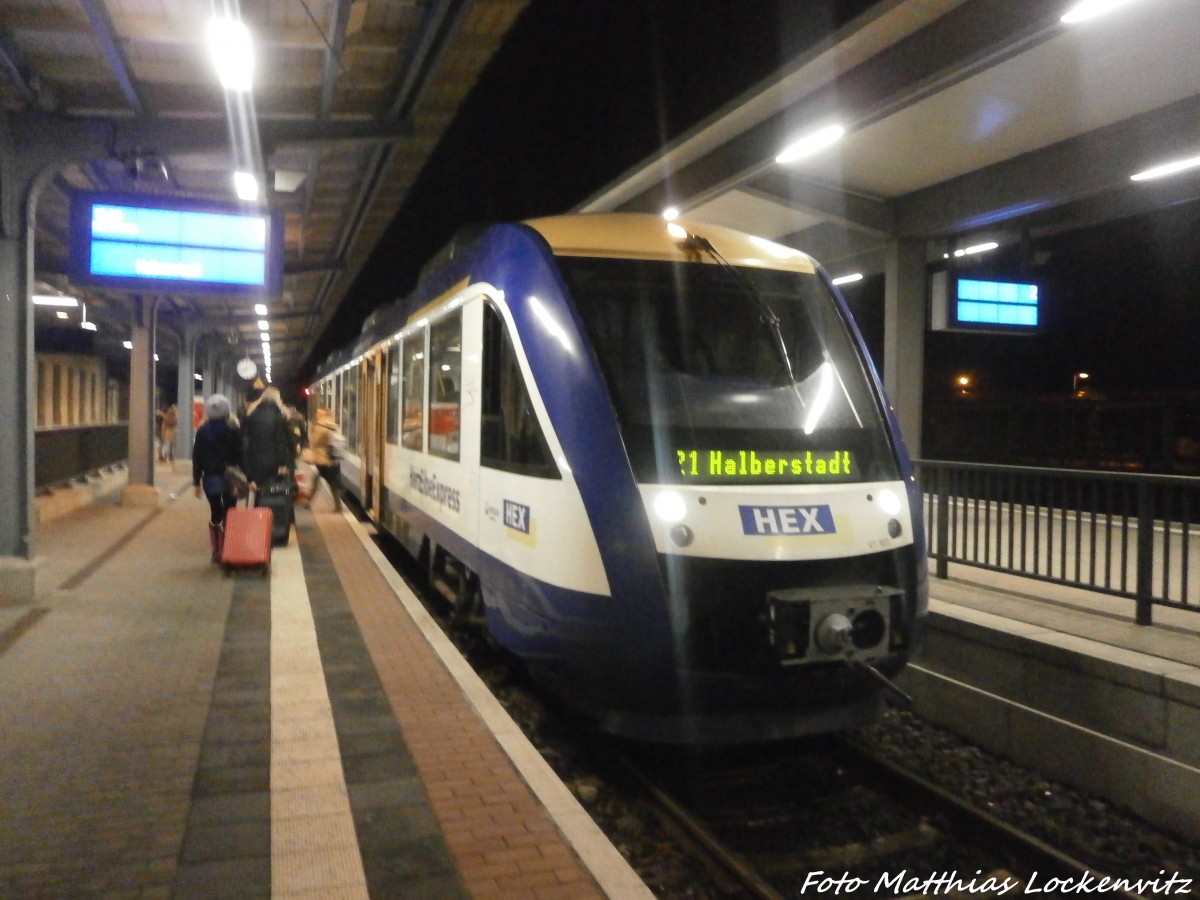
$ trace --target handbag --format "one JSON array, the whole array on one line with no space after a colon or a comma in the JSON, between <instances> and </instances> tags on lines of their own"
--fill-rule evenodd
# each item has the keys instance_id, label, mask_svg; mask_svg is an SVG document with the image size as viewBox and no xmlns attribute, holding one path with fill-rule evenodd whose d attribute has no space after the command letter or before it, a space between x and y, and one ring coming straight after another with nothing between
<instances>
[{"instance_id":1,"label":"handbag","mask_svg":"<svg viewBox=\"0 0 1200 900\"><path fill-rule=\"evenodd\" d=\"M225 493L239 500L248 497L249 491L249 484L247 476L240 468L234 465L227 465L225 471Z\"/></svg>"}]
</instances>

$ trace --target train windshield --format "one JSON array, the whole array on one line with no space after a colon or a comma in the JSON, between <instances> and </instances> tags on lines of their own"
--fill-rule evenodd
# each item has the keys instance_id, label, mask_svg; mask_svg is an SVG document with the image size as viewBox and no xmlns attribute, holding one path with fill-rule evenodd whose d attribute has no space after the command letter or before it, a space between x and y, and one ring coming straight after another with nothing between
<instances>
[{"instance_id":1,"label":"train windshield","mask_svg":"<svg viewBox=\"0 0 1200 900\"><path fill-rule=\"evenodd\" d=\"M713 484L766 483L791 484L895 480L899 470L866 365L833 298L817 275L714 264L571 257L558 259L606 379L636 475L641 482Z\"/></svg>"}]
</instances>

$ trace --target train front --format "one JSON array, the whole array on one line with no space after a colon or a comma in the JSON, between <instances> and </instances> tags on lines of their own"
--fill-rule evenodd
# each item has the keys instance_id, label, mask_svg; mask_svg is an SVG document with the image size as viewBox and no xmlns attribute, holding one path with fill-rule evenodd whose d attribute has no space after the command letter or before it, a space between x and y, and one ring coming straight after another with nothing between
<instances>
[{"instance_id":1,"label":"train front","mask_svg":"<svg viewBox=\"0 0 1200 900\"><path fill-rule=\"evenodd\" d=\"M620 217L623 249L584 255L585 239L575 234L556 260L606 387L632 476L635 512L630 511L611 475L593 513L615 598L631 598L645 628L643 653L671 656L672 678L647 676L626 708L606 710L604 728L639 738L695 742L757 740L851 727L875 716L886 680L904 667L927 606L925 556L918 495L902 444L867 354L844 305L808 257L778 245L708 226L665 232L665 223L650 217ZM639 535L653 546L653 568L637 564ZM604 530L613 510L625 509L628 521ZM667 623L658 633L650 623L660 603Z\"/></svg>"}]
</instances>

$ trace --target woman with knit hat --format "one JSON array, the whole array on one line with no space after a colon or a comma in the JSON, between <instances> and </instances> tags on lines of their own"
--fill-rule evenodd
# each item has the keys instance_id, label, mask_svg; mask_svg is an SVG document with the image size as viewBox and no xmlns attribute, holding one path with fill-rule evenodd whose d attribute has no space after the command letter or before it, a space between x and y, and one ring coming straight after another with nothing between
<instances>
[{"instance_id":1,"label":"woman with knit hat","mask_svg":"<svg viewBox=\"0 0 1200 900\"><path fill-rule=\"evenodd\" d=\"M226 492L226 469L230 466L240 466L242 459L242 437L236 418L230 415L230 401L222 394L212 394L205 403L205 419L195 434L192 458L194 495L198 498L202 491L210 504L209 529L212 562L219 563L224 533L226 511L237 503L237 497Z\"/></svg>"}]
</instances>

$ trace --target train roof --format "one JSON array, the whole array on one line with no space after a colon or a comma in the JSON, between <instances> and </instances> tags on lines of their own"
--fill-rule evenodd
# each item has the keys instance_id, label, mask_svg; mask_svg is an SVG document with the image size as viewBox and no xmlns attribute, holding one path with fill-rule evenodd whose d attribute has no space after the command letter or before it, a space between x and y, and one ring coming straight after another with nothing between
<instances>
[{"instance_id":1,"label":"train roof","mask_svg":"<svg viewBox=\"0 0 1200 900\"><path fill-rule=\"evenodd\" d=\"M556 255L656 259L676 261L718 263L715 259L685 248L680 242L685 233L705 238L732 265L779 269L813 274L816 264L807 254L779 243L724 227L681 218L669 223L660 216L642 213L587 213L531 219L524 222L544 236Z\"/></svg>"}]
</instances>

